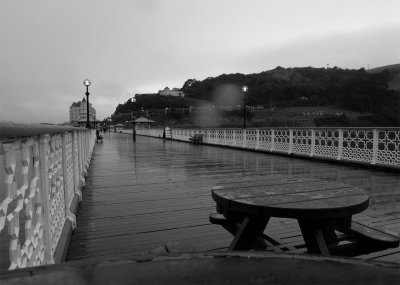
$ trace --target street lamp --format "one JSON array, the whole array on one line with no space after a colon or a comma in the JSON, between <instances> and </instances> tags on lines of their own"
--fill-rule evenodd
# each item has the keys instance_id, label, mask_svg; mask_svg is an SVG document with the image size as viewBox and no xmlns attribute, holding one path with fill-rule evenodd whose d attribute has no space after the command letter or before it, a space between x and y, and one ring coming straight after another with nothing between
<instances>
[{"instance_id":1,"label":"street lamp","mask_svg":"<svg viewBox=\"0 0 400 285\"><path fill-rule=\"evenodd\" d=\"M247 128L246 127L246 92L248 91L248 87L247 86L243 86L242 88L243 96L243 129Z\"/></svg>"},{"instance_id":2,"label":"street lamp","mask_svg":"<svg viewBox=\"0 0 400 285\"><path fill-rule=\"evenodd\" d=\"M90 129L91 128L90 124L89 115L89 94L90 94L88 90L88 89L91 84L90 80L89 79L85 79L83 83L86 87L86 91L85 95L86 93L87 109L87 117L86 128Z\"/></svg>"}]
</instances>

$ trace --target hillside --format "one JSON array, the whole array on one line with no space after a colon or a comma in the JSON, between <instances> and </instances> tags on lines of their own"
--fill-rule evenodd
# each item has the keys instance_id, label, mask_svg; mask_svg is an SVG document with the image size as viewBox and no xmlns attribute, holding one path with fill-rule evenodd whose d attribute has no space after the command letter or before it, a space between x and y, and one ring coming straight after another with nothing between
<instances>
[{"instance_id":1,"label":"hillside","mask_svg":"<svg viewBox=\"0 0 400 285\"><path fill-rule=\"evenodd\" d=\"M197 125L201 120L209 125L240 125L242 113L236 109L243 105L243 93L241 89L243 85L249 86L246 95L246 105L254 107L247 117L257 126L289 125L293 124L301 126L326 125L333 126L337 124L343 126L400 126L400 90L394 88L399 77L400 64L368 70L362 69L356 70L342 69L335 67L329 69L306 67L286 68L278 67L272 70L251 74L225 74L215 77L209 77L203 80L188 79L181 89L186 94L184 98L154 95L138 95L136 103L129 102L118 105L113 116L122 120L121 114L130 114L131 111L148 110L161 115L159 119L179 123ZM204 115L202 119L192 118L182 110L177 109L201 106L215 106L216 112ZM325 106L334 106L332 113L341 113L340 117L331 117L326 113L320 118L307 119L298 114L313 112L306 110L324 109ZM277 111L292 108L303 111L292 112L293 116L287 120L285 111L280 116ZM165 108L169 108L168 114L161 116ZM268 114L268 110L276 111Z\"/></svg>"},{"instance_id":2,"label":"hillside","mask_svg":"<svg viewBox=\"0 0 400 285\"><path fill-rule=\"evenodd\" d=\"M392 90L400 90L400 64L392 64L394 65L389 65L376 68L368 70L368 73L378 73L382 72L386 70L390 73L391 79L388 83L388 88Z\"/></svg>"},{"instance_id":3,"label":"hillside","mask_svg":"<svg viewBox=\"0 0 400 285\"><path fill-rule=\"evenodd\" d=\"M262 106L266 108L277 108L299 106L321 106L334 105L347 110L373 114L378 117L376 121L381 121L383 125L400 126L400 92L396 90L391 90L387 87L396 74L385 70L373 72L367 72L363 69L356 70L342 69L335 67L329 69L306 67L286 68L278 67L272 70L251 74L224 74L217 77L210 77L200 81L191 78L185 82L182 89L189 97L211 101L216 105L242 104L243 100L241 86L248 85L247 104L254 106Z\"/></svg>"},{"instance_id":4,"label":"hillside","mask_svg":"<svg viewBox=\"0 0 400 285\"><path fill-rule=\"evenodd\" d=\"M122 113L128 113L132 111L137 111L138 109L149 110L154 109L177 108L186 108L200 106L210 103L203 100L186 97L163 96L156 94L138 94L134 97L136 98L136 102L134 103L129 100L123 104L119 104L116 109L115 114Z\"/></svg>"}]
</instances>

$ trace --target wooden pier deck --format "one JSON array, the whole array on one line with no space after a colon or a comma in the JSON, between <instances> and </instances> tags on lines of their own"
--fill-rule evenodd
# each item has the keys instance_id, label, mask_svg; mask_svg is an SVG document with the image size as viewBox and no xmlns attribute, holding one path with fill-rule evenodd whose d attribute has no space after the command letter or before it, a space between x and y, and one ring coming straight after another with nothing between
<instances>
[{"instance_id":1,"label":"wooden pier deck","mask_svg":"<svg viewBox=\"0 0 400 285\"><path fill-rule=\"evenodd\" d=\"M169 252L224 251L233 237L219 226L210 224L208 218L209 214L215 211L215 203L211 197L211 187L219 181L234 177L278 174L299 175L340 181L366 190L371 196L370 207L364 212L353 217L390 230L400 234L400 174L296 158L179 142L139 136L134 144L131 136L126 134L113 133L104 135L104 144L96 144L81 203L77 215L77 227L72 235L67 260L98 258L110 259L115 258L126 258L141 255L148 251L159 251L167 246ZM296 221L288 219L274 219L267 225L268 233L281 244L281 248L289 252L305 252L304 243ZM400 247L366 255L359 258L400 263Z\"/></svg>"}]
</instances>

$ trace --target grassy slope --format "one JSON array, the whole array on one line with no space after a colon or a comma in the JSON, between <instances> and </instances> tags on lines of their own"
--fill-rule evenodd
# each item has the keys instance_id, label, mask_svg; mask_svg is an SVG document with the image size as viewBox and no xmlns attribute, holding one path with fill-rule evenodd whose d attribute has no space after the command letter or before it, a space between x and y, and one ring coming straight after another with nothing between
<instances>
[{"instance_id":1,"label":"grassy slope","mask_svg":"<svg viewBox=\"0 0 400 285\"><path fill-rule=\"evenodd\" d=\"M387 125L386 120L380 116L368 113L364 113L348 110L334 106L315 106L311 107L292 107L278 108L273 111L269 110L265 110L256 112L253 111L253 122L254 126L270 126L276 123L280 125L283 124L295 126L313 126L312 119L308 116L303 115L303 113L323 112L326 113L343 113L349 118L351 126L365 127L380 126ZM208 126L208 124L215 125L236 125L240 126L242 123L242 118L237 116L233 116L229 118L218 118L210 114L203 114L202 119L195 119L196 122L205 121ZM371 73L377 73L388 69L391 74L396 77L389 84L389 88L400 90L400 64L394 64L367 70ZM182 103L176 105L197 106L212 104L210 102L188 98L167 98L170 103L176 101ZM153 118L160 121L169 120L174 121L178 124L189 124L194 121L189 119L187 115L183 115L183 118ZM252 124L249 119L249 126L253 125ZM278 77L280 71L276 71Z\"/></svg>"},{"instance_id":2,"label":"grassy slope","mask_svg":"<svg viewBox=\"0 0 400 285\"><path fill-rule=\"evenodd\" d=\"M394 78L393 80L389 82L389 89L398 90L400 90L400 64L392 64L394 65L390 65L379 67L372 69L368 70L369 73L378 73L383 71L386 69L391 73Z\"/></svg>"}]
</instances>

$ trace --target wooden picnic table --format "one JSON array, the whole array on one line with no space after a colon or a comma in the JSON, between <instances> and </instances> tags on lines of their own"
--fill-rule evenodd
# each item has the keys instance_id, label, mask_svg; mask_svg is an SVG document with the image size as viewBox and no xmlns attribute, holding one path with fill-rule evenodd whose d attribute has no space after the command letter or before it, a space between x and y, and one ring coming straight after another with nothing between
<instances>
[{"instance_id":1,"label":"wooden picnic table","mask_svg":"<svg viewBox=\"0 0 400 285\"><path fill-rule=\"evenodd\" d=\"M241 224L235 234L234 238L228 250L247 250L251 248L258 236L262 235L270 217L281 217L297 219L307 248L308 252L325 255L329 255L329 246L338 242L335 230L345 231L351 228L352 215L364 211L369 205L369 195L360 188L354 187L335 181L331 181L314 178L308 178L259 176L255 177L236 179L219 183L212 188L212 196L217 204L217 211L225 217L229 222Z\"/></svg>"}]
</instances>

